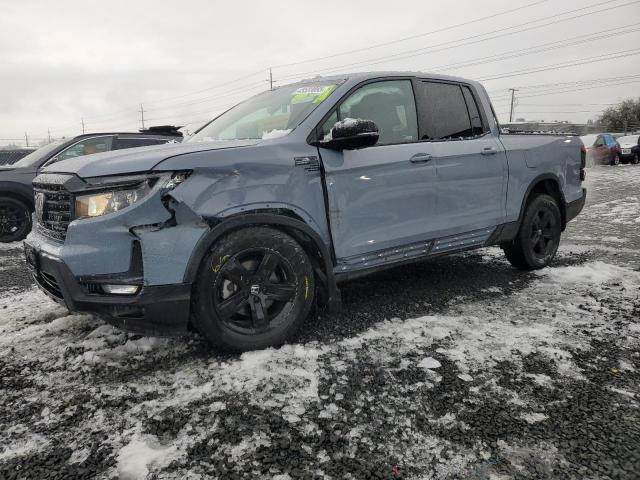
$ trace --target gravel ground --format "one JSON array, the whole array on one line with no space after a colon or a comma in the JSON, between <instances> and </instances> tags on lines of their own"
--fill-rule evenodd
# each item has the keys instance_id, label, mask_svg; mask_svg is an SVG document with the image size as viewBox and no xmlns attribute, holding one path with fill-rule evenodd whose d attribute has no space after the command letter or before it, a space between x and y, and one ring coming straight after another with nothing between
<instances>
[{"instance_id":1,"label":"gravel ground","mask_svg":"<svg viewBox=\"0 0 640 480\"><path fill-rule=\"evenodd\" d=\"M195 479L201 478L350 479L636 479L640 468L640 166L590 168L588 175L589 201L582 214L568 227L554 265L537 273L521 273L510 267L497 247L395 269L343 286L343 315L311 320L297 341L284 347L235 356L215 354L199 338L159 339L125 334L87 315L70 315L37 291L23 268L19 244L1 246L0 255L0 479L46 478Z\"/></svg>"}]
</instances>

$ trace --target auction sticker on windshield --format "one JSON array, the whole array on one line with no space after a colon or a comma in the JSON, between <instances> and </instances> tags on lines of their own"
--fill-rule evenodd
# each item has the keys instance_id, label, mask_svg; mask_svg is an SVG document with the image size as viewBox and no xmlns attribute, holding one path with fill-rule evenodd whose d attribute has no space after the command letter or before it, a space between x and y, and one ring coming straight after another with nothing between
<instances>
[{"instance_id":1,"label":"auction sticker on windshield","mask_svg":"<svg viewBox=\"0 0 640 480\"><path fill-rule=\"evenodd\" d=\"M336 87L335 83L330 85L316 85L301 87L293 91L292 94L291 104L304 103L308 103L310 102L315 104L320 103L325 100Z\"/></svg>"}]
</instances>

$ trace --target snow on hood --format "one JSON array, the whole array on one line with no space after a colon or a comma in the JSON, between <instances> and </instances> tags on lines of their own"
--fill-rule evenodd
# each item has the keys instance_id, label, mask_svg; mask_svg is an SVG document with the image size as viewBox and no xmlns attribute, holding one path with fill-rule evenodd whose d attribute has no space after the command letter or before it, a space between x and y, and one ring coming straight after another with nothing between
<instances>
[{"instance_id":1,"label":"snow on hood","mask_svg":"<svg viewBox=\"0 0 640 480\"><path fill-rule=\"evenodd\" d=\"M209 142L193 142L169 144L120 150L77 157L60 161L46 167L42 172L51 173L73 173L83 178L132 173L150 171L161 162L169 158L192 153L241 147L254 145L262 140L256 139Z\"/></svg>"}]
</instances>

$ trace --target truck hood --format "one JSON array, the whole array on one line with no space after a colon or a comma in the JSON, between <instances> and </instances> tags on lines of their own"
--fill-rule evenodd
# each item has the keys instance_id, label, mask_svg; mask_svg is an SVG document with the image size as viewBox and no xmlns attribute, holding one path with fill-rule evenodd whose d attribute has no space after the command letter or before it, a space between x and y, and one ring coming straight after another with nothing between
<instances>
[{"instance_id":1,"label":"truck hood","mask_svg":"<svg viewBox=\"0 0 640 480\"><path fill-rule=\"evenodd\" d=\"M37 169L34 167L17 167L10 165L6 165L4 166L0 166L0 180L4 177L9 174L14 175L12 174L27 173L36 173Z\"/></svg>"},{"instance_id":2,"label":"truck hood","mask_svg":"<svg viewBox=\"0 0 640 480\"><path fill-rule=\"evenodd\" d=\"M190 153L235 148L254 145L262 141L258 139L246 139L244 140L237 140L210 142L201 142L168 144L156 146L135 148L82 156L59 161L44 168L41 172L50 173L72 173L84 178L133 173L150 171L161 162L170 158Z\"/></svg>"}]
</instances>

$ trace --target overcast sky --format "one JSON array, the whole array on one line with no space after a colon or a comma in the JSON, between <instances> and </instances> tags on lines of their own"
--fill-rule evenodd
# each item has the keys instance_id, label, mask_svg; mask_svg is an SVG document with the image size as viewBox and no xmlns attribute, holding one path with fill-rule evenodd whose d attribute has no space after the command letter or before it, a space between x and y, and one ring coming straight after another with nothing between
<instances>
[{"instance_id":1,"label":"overcast sky","mask_svg":"<svg viewBox=\"0 0 640 480\"><path fill-rule=\"evenodd\" d=\"M81 117L88 131L133 130L140 128L140 103L144 106L147 124L180 124L192 130L222 109L267 87L268 67L273 66L274 78L279 85L320 73L380 70L412 70L437 71L482 80L492 97L501 121L509 120L508 87L519 88L515 117L529 119L587 121L608 105L640 94L640 2L628 0L502 1L491 0L425 1L389 0L259 1L238 0L221 2L208 0L174 2L129 0L91 1L59 1L0 0L0 139L22 138L27 131L33 142L46 137L49 128L53 137L81 134Z\"/></svg>"}]
</instances>

